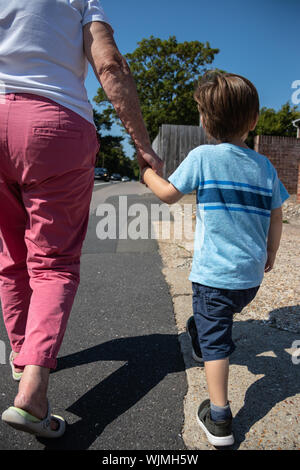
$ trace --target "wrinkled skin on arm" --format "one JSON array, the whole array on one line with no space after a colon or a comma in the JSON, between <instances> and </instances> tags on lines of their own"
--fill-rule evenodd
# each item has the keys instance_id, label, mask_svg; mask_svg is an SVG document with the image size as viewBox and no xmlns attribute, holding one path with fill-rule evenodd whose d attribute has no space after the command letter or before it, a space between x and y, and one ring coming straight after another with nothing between
<instances>
[{"instance_id":1,"label":"wrinkled skin on arm","mask_svg":"<svg viewBox=\"0 0 300 470\"><path fill-rule=\"evenodd\" d=\"M148 165L155 171L160 174L163 164L152 148L148 133L143 119L135 83L127 63L119 51L113 37L113 32L111 28L107 23L95 21L87 24L83 27L84 46L84 50L88 60L92 66L96 76L117 113L125 128L132 138L136 148L139 165L141 169Z\"/></svg>"}]
</instances>

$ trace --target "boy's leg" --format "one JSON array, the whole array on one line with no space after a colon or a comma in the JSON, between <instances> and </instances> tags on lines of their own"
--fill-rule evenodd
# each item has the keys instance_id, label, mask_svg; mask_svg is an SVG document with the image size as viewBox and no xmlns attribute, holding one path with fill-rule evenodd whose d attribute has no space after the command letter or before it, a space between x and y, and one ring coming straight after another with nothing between
<instances>
[{"instance_id":1,"label":"boy's leg","mask_svg":"<svg viewBox=\"0 0 300 470\"><path fill-rule=\"evenodd\" d=\"M227 393L228 385L229 363L229 357L234 350L235 346L232 340L232 334L233 314L242 310L246 305L252 301L258 291L258 287L244 290L230 290L213 288L193 283L193 305L195 321L204 362L210 399L214 405L223 407L227 405L228 399Z\"/></svg>"},{"instance_id":2,"label":"boy's leg","mask_svg":"<svg viewBox=\"0 0 300 470\"><path fill-rule=\"evenodd\" d=\"M241 311L255 296L258 288L238 291L212 288L193 283L194 300L194 315L204 362L210 399L203 402L199 407L197 417L200 425L206 434L209 442L216 446L232 445L234 441L232 430L232 416L228 400L228 388L229 356L235 348L232 338L233 313Z\"/></svg>"},{"instance_id":3,"label":"boy's leg","mask_svg":"<svg viewBox=\"0 0 300 470\"><path fill-rule=\"evenodd\" d=\"M234 444L234 438L232 432L232 415L227 399L229 363L228 357L234 349L234 345L231 340L232 312L226 302L222 297L220 290L193 283L193 301L194 315L202 354L204 362L209 394L209 399L202 402L198 409L197 416L198 422L205 433L209 442L215 446L228 446Z\"/></svg>"},{"instance_id":4,"label":"boy's leg","mask_svg":"<svg viewBox=\"0 0 300 470\"><path fill-rule=\"evenodd\" d=\"M227 406L228 402L228 386L229 364L229 357L223 359L210 361L205 362L205 370L208 389L210 399L211 403L212 403L218 407L223 407Z\"/></svg>"},{"instance_id":5,"label":"boy's leg","mask_svg":"<svg viewBox=\"0 0 300 470\"><path fill-rule=\"evenodd\" d=\"M232 341L231 335L233 312L231 302L227 300L224 294L224 290L219 290L193 283L193 290L194 294L193 301L194 318L197 328L199 340L205 366L205 370L209 395L211 403L217 407L225 407L228 403L228 392L229 356L233 351L235 347Z\"/></svg>"}]
</instances>

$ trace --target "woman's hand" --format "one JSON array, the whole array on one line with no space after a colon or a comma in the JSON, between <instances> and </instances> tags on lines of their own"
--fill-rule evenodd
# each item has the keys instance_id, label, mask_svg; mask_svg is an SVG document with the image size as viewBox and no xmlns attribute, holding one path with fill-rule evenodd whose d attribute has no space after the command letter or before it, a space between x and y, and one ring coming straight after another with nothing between
<instances>
[{"instance_id":1,"label":"woman's hand","mask_svg":"<svg viewBox=\"0 0 300 470\"><path fill-rule=\"evenodd\" d=\"M144 185L144 182L142 176L142 172L146 167L150 167L151 168L160 176L162 176L162 172L164 164L163 162L153 150L151 147L148 151L141 152L141 151L137 153L137 159L139 164L140 170L141 181Z\"/></svg>"}]
</instances>

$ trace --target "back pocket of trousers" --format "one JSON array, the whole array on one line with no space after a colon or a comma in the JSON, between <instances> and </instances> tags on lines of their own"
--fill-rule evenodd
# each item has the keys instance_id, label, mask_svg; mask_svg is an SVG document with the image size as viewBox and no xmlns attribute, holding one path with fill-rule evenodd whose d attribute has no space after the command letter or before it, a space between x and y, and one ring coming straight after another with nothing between
<instances>
[{"instance_id":1,"label":"back pocket of trousers","mask_svg":"<svg viewBox=\"0 0 300 470\"><path fill-rule=\"evenodd\" d=\"M82 133L81 130L58 129L52 128L38 127L34 127L36 128L33 128L33 134L38 136L45 137L52 137L50 138L57 137L55 138L76 139L81 138Z\"/></svg>"}]
</instances>

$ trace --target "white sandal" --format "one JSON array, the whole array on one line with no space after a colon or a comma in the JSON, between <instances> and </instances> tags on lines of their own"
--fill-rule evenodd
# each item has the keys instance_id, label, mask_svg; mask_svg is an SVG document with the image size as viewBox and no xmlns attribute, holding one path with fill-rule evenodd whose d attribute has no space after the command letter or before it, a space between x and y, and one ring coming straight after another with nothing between
<instances>
[{"instance_id":1,"label":"white sandal","mask_svg":"<svg viewBox=\"0 0 300 470\"><path fill-rule=\"evenodd\" d=\"M9 357L9 361L12 371L12 376L15 381L20 381L22 376L23 372L17 373L16 371L15 373L15 368L13 362L14 358L13 357L13 352L12 350Z\"/></svg>"},{"instance_id":2,"label":"white sandal","mask_svg":"<svg viewBox=\"0 0 300 470\"><path fill-rule=\"evenodd\" d=\"M16 429L33 434L39 437L50 438L56 438L61 437L64 433L66 428L66 424L65 420L61 417L56 415L52 415L49 402L48 403L48 412L46 418L41 420L33 416L29 413L19 408L15 407L10 407L2 413L2 420L9 425ZM52 430L50 426L52 418L60 424L57 430Z\"/></svg>"}]
</instances>

